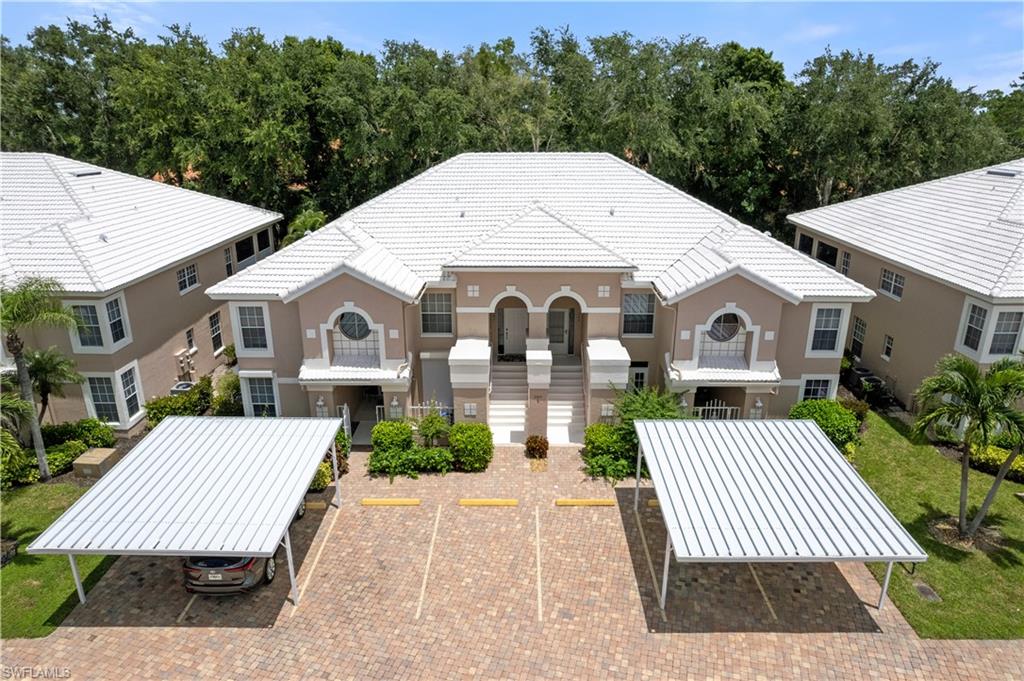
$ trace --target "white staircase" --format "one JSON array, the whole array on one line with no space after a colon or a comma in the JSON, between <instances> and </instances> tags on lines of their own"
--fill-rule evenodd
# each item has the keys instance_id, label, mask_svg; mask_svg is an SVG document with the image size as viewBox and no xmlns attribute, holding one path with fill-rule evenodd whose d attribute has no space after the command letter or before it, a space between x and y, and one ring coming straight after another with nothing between
<instances>
[{"instance_id":1,"label":"white staircase","mask_svg":"<svg viewBox=\"0 0 1024 681\"><path fill-rule=\"evenodd\" d=\"M528 399L527 369L525 363L496 363L491 366L491 389L489 402L488 421L496 444L523 443L526 437L526 415Z\"/></svg>"},{"instance_id":2,"label":"white staircase","mask_svg":"<svg viewBox=\"0 0 1024 681\"><path fill-rule=\"evenodd\" d=\"M552 365L547 414L547 437L550 444L582 443L586 422L583 394L583 374L581 365L573 363L557 364Z\"/></svg>"}]
</instances>

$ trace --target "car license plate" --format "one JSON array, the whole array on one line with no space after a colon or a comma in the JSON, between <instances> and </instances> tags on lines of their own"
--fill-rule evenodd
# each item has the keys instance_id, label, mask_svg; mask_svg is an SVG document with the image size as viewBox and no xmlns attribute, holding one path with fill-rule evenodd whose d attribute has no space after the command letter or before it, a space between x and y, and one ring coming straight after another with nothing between
<instances>
[{"instance_id":1,"label":"car license plate","mask_svg":"<svg viewBox=\"0 0 1024 681\"><path fill-rule=\"evenodd\" d=\"M223 579L223 575L218 573L210 573L208 576L208 580L211 581L220 581Z\"/></svg>"}]
</instances>

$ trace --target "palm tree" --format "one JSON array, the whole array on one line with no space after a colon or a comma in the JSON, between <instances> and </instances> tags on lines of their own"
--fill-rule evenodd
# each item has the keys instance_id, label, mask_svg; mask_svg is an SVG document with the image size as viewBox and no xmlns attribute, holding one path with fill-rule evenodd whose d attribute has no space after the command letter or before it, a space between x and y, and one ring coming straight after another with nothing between
<instances>
[{"instance_id":1,"label":"palm tree","mask_svg":"<svg viewBox=\"0 0 1024 681\"><path fill-rule=\"evenodd\" d=\"M16 435L19 431L22 423L31 417L34 411L33 405L23 400L12 391L13 386L4 381L3 388L0 392L0 463L4 468L23 465L24 461L24 451Z\"/></svg>"},{"instance_id":2,"label":"palm tree","mask_svg":"<svg viewBox=\"0 0 1024 681\"><path fill-rule=\"evenodd\" d=\"M1017 405L1024 397L1024 363L1008 358L996 362L983 373L975 362L961 355L947 355L936 364L936 373L923 381L915 395L923 409L913 428L917 434L923 434L934 425L964 426L961 459L961 478L958 528L962 537L969 538L976 532L987 512L1003 479L1020 450L1019 444L1001 467L983 504L969 525L967 515L969 468L972 446L986 448L993 434L1004 431L1018 437L1024 434L1024 414Z\"/></svg>"},{"instance_id":3,"label":"palm tree","mask_svg":"<svg viewBox=\"0 0 1024 681\"><path fill-rule=\"evenodd\" d=\"M31 350L26 353L29 375L33 385L34 392L40 397L40 410L38 414L38 419L41 423L48 408L50 396L64 397L64 384L80 384L84 379L76 370L75 362L61 353L54 345L45 350Z\"/></svg>"},{"instance_id":4,"label":"palm tree","mask_svg":"<svg viewBox=\"0 0 1024 681\"><path fill-rule=\"evenodd\" d=\"M0 282L0 330L4 335L5 346L15 363L21 398L29 404L33 404L33 390L28 371L23 333L31 329L47 326L74 328L78 323L76 315L59 300L63 290L57 282L51 279L31 277L23 280L13 287ZM38 418L33 409L28 419L32 440L40 469L40 481L48 480L50 476Z\"/></svg>"}]
</instances>

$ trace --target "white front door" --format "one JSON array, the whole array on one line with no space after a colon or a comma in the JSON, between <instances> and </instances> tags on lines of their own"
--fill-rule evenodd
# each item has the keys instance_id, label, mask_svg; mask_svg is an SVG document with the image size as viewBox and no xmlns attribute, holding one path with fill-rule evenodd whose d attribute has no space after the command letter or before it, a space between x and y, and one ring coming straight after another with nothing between
<instances>
[{"instance_id":1,"label":"white front door","mask_svg":"<svg viewBox=\"0 0 1024 681\"><path fill-rule=\"evenodd\" d=\"M555 355L566 355L569 351L569 309L561 309L553 308L549 310L547 318L549 346L549 350Z\"/></svg>"},{"instance_id":2,"label":"white front door","mask_svg":"<svg viewBox=\"0 0 1024 681\"><path fill-rule=\"evenodd\" d=\"M503 312L503 336L504 354L526 354L526 340L528 313L525 308L505 308Z\"/></svg>"}]
</instances>

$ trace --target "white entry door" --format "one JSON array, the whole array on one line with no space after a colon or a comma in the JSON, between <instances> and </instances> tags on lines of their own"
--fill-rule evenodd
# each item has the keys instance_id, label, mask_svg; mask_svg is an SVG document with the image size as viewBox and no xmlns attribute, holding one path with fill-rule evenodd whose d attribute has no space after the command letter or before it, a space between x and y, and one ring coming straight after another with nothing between
<instances>
[{"instance_id":1,"label":"white entry door","mask_svg":"<svg viewBox=\"0 0 1024 681\"><path fill-rule=\"evenodd\" d=\"M553 308L549 310L547 319L549 344L549 350L555 355L566 355L569 351L569 309L561 309Z\"/></svg>"},{"instance_id":2,"label":"white entry door","mask_svg":"<svg viewBox=\"0 0 1024 681\"><path fill-rule=\"evenodd\" d=\"M526 340L528 313L525 308L505 308L503 314L504 354L526 354Z\"/></svg>"}]
</instances>

